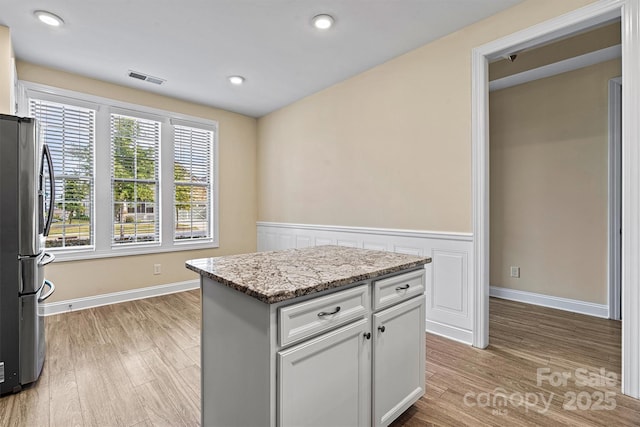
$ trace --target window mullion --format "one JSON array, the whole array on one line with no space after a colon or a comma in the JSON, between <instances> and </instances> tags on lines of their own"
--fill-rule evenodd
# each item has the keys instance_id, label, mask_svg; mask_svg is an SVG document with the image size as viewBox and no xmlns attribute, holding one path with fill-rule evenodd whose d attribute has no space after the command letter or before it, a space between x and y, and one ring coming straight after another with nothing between
<instances>
[{"instance_id":1,"label":"window mullion","mask_svg":"<svg viewBox=\"0 0 640 427\"><path fill-rule=\"evenodd\" d=\"M162 239L162 246L169 247L173 246L173 227L176 213L173 207L174 193L174 186L173 181L174 169L173 165L174 161L174 140L175 136L173 127L168 121L164 121L161 130L163 137L161 139L159 180L160 184L160 202L161 206L160 225Z\"/></svg>"},{"instance_id":2,"label":"window mullion","mask_svg":"<svg viewBox=\"0 0 640 427\"><path fill-rule=\"evenodd\" d=\"M112 210L113 203L111 195L110 166L111 151L110 138L110 115L108 109L103 108L98 111L96 122L95 179L95 212L96 223L95 230L96 251L102 252L109 251L111 247L111 236L113 227L112 222Z\"/></svg>"}]
</instances>

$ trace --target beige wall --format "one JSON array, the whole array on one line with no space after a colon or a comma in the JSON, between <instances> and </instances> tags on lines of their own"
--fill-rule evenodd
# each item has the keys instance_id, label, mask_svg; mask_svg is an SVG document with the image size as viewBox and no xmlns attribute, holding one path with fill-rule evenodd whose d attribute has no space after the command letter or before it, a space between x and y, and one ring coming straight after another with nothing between
<instances>
[{"instance_id":1,"label":"beige wall","mask_svg":"<svg viewBox=\"0 0 640 427\"><path fill-rule=\"evenodd\" d=\"M56 262L47 268L47 274L56 285L55 301L195 279L197 275L184 268L184 260L194 258L256 251L257 196L256 191L256 154L257 132L255 119L229 112L103 82L18 61L18 75L20 79L137 104L214 120L219 123L219 210L220 248L213 250L185 251L162 254L122 257L76 262ZM162 275L153 275L154 263L162 263Z\"/></svg>"},{"instance_id":2,"label":"beige wall","mask_svg":"<svg viewBox=\"0 0 640 427\"><path fill-rule=\"evenodd\" d=\"M471 52L472 48L588 4L591 0L528 0L508 10L390 61L266 116L258 120L258 169L259 219L265 221L382 227L460 232L472 232L471 151Z\"/></svg>"},{"instance_id":3,"label":"beige wall","mask_svg":"<svg viewBox=\"0 0 640 427\"><path fill-rule=\"evenodd\" d=\"M620 59L490 93L490 191L491 247L490 284L495 286L603 304L607 302L607 266L608 80L621 74ZM510 278L510 266L519 266L522 270L520 279Z\"/></svg>"},{"instance_id":4,"label":"beige wall","mask_svg":"<svg viewBox=\"0 0 640 427\"><path fill-rule=\"evenodd\" d=\"M14 57L9 27L0 26L0 114L13 114L14 110L12 93L14 85L13 78Z\"/></svg>"},{"instance_id":5,"label":"beige wall","mask_svg":"<svg viewBox=\"0 0 640 427\"><path fill-rule=\"evenodd\" d=\"M588 4L595 0L528 0L517 6L388 62L264 117L257 122L247 117L24 63L18 63L18 74L21 79L217 120L220 124L220 249L78 262L56 263L47 272L57 285L56 301L195 278L182 267L186 258L251 251L256 247L255 220L471 232L471 77L470 51L474 47ZM152 276L152 263L163 263L163 275Z\"/></svg>"}]
</instances>

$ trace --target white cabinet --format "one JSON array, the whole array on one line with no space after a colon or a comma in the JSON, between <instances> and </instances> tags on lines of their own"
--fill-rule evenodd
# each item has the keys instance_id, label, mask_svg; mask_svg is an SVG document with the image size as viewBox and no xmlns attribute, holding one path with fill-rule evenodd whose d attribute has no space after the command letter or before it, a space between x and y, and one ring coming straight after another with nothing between
<instances>
[{"instance_id":1,"label":"white cabinet","mask_svg":"<svg viewBox=\"0 0 640 427\"><path fill-rule=\"evenodd\" d=\"M370 426L370 323L369 319L364 319L278 353L278 363L279 379L278 384L279 426Z\"/></svg>"},{"instance_id":2,"label":"white cabinet","mask_svg":"<svg viewBox=\"0 0 640 427\"><path fill-rule=\"evenodd\" d=\"M267 304L203 276L202 281L202 426L265 426L274 427L387 425L424 394L425 324L424 269L413 269L383 276L378 279L362 281L342 288L271 304Z\"/></svg>"},{"instance_id":3,"label":"white cabinet","mask_svg":"<svg viewBox=\"0 0 640 427\"><path fill-rule=\"evenodd\" d=\"M381 311L373 315L373 331L374 335L373 348L373 406L374 426L386 426L403 412L424 394L425 388L425 302L423 296L419 296Z\"/></svg>"},{"instance_id":4,"label":"white cabinet","mask_svg":"<svg viewBox=\"0 0 640 427\"><path fill-rule=\"evenodd\" d=\"M329 328L334 321L338 326L357 316L363 319L278 352L278 426L385 426L389 424L423 395L425 390L425 321L424 272L419 270L386 278L373 283L373 302L368 302L368 284L300 303L281 307L278 316L280 342L284 344L304 332L322 332L321 327ZM300 325L296 327L284 327L289 324Z\"/></svg>"}]
</instances>

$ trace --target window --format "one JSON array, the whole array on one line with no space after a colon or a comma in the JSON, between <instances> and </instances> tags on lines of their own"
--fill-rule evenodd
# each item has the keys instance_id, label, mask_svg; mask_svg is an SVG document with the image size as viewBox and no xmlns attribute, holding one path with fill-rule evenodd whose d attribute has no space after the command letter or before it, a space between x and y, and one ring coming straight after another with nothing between
<instances>
[{"instance_id":1,"label":"window","mask_svg":"<svg viewBox=\"0 0 640 427\"><path fill-rule=\"evenodd\" d=\"M46 244L60 261L218 247L217 218L217 124L211 121L132 104L27 82L21 82L27 95L30 112L41 124L45 141L51 149L54 163L56 194L52 229Z\"/></svg>"},{"instance_id":2,"label":"window","mask_svg":"<svg viewBox=\"0 0 640 427\"><path fill-rule=\"evenodd\" d=\"M174 239L178 241L211 238L210 216L211 204L211 186L213 131L180 125L174 125L174 196L173 200L174 208Z\"/></svg>"},{"instance_id":3,"label":"window","mask_svg":"<svg viewBox=\"0 0 640 427\"><path fill-rule=\"evenodd\" d=\"M54 214L50 232L45 244L46 248L89 247L93 245L93 179L95 124L95 110L41 100L31 99L30 104L30 112L40 123L44 140L51 152L54 167L55 187Z\"/></svg>"},{"instance_id":4,"label":"window","mask_svg":"<svg viewBox=\"0 0 640 427\"><path fill-rule=\"evenodd\" d=\"M113 114L111 114L111 186L113 205L113 229L112 240L113 244L119 244L160 241L159 225L158 184L158 167L160 135L160 122Z\"/></svg>"}]
</instances>

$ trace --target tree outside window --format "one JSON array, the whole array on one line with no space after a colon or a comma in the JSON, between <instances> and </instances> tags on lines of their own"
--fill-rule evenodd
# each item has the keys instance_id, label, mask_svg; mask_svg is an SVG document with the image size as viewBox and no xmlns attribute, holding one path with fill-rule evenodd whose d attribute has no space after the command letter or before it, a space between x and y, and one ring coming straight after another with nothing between
<instances>
[{"instance_id":1,"label":"tree outside window","mask_svg":"<svg viewBox=\"0 0 640 427\"><path fill-rule=\"evenodd\" d=\"M150 242L159 241L159 231L157 213L157 191L159 132L160 126L159 122L150 121L112 114L112 188L114 212L114 219L113 242L117 244L122 243Z\"/></svg>"}]
</instances>

